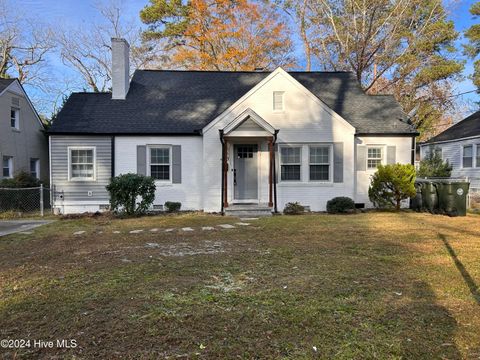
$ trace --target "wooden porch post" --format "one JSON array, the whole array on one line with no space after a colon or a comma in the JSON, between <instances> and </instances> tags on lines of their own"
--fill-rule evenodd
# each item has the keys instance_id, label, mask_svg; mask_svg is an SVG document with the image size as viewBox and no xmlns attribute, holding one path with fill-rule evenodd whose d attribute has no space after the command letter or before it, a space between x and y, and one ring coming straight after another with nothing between
<instances>
[{"instance_id":1,"label":"wooden porch post","mask_svg":"<svg viewBox=\"0 0 480 360\"><path fill-rule=\"evenodd\" d=\"M224 208L228 207L227 193L228 193L227 189L228 179L228 168L227 153L228 155L227 147L227 143L225 139L225 142L223 146L223 165L222 163L223 171L223 175L224 191L223 198L224 202L223 204Z\"/></svg>"},{"instance_id":2,"label":"wooden porch post","mask_svg":"<svg viewBox=\"0 0 480 360\"><path fill-rule=\"evenodd\" d=\"M268 206L271 207L273 206L273 201L272 197L273 191L272 189L273 185L273 163L274 159L273 144L273 139L271 136L268 141L269 151L269 201Z\"/></svg>"}]
</instances>

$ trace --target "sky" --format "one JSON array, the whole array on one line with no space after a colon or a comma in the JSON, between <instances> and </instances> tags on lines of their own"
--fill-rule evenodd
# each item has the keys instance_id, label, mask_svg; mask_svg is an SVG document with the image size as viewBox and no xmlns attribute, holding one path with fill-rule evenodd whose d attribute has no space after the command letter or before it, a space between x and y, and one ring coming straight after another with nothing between
<instances>
[{"instance_id":1,"label":"sky","mask_svg":"<svg viewBox=\"0 0 480 360\"><path fill-rule=\"evenodd\" d=\"M41 21L52 24L64 24L85 27L85 31L88 31L88 24L93 20L101 21L96 8L100 0L16 0L15 3L19 8L28 9L28 14L34 14ZM449 0L455 2L449 15L450 19L454 21L457 31L463 33L474 21L468 10L476 0ZM126 15L137 21L139 26L141 26L138 14L143 7L148 4L149 0L119 0ZM468 77L473 71L473 66L472 61L462 57L466 62L464 73L464 79L456 83L453 91L454 95L475 89L474 85ZM76 76L76 74L62 63L57 54L53 54L49 59L52 65L52 70L57 78L61 78L68 83L68 79ZM456 98L463 104L461 107L462 113L457 115L457 121L463 117L476 110L474 104L478 99L478 94L474 93L469 93ZM60 95L58 94L46 94L51 102L42 104L40 111L50 115L53 108L53 102L58 104ZM26 89L30 96L38 98L40 96L37 90L27 86ZM70 90L66 84L64 93L68 93ZM459 44L464 40L459 39Z\"/></svg>"}]
</instances>

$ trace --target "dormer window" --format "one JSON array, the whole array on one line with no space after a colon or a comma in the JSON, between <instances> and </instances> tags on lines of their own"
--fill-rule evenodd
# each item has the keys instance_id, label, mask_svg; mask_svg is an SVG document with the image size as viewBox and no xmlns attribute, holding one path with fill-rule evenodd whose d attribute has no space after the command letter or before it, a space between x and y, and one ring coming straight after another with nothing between
<instances>
[{"instance_id":1,"label":"dormer window","mask_svg":"<svg viewBox=\"0 0 480 360\"><path fill-rule=\"evenodd\" d=\"M282 91L274 91L273 94L273 110L276 111L284 111L284 92Z\"/></svg>"}]
</instances>

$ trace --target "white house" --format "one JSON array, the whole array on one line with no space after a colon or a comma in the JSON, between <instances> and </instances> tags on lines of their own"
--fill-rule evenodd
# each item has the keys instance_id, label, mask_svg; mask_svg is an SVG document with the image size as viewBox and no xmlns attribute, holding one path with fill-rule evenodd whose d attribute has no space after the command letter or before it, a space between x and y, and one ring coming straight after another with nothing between
<instances>
[{"instance_id":1,"label":"white house","mask_svg":"<svg viewBox=\"0 0 480 360\"><path fill-rule=\"evenodd\" d=\"M467 178L471 181L471 188L476 189L480 189L480 111L478 111L452 126L446 130L422 144L420 144L420 158L423 159L429 151L435 151L440 153L443 160L448 161L452 167L452 177Z\"/></svg>"},{"instance_id":2,"label":"white house","mask_svg":"<svg viewBox=\"0 0 480 360\"><path fill-rule=\"evenodd\" d=\"M349 196L360 206L370 206L367 193L371 176L379 163L413 163L416 131L408 122L398 103L390 96L370 96L364 93L353 74L348 72L287 72L280 68L270 72L166 71L137 70L130 83L128 79L128 43L122 39L112 39L113 59L113 93L75 93L71 95L50 130L51 180L55 190L54 205L58 212L66 213L101 210L108 207L109 197L105 187L112 176L134 172L154 177L157 187L154 208L160 209L166 201L180 201L183 209L216 212L232 211L246 204L270 211L282 211L286 203L297 201L315 211L325 210L327 201L336 196Z\"/></svg>"}]
</instances>

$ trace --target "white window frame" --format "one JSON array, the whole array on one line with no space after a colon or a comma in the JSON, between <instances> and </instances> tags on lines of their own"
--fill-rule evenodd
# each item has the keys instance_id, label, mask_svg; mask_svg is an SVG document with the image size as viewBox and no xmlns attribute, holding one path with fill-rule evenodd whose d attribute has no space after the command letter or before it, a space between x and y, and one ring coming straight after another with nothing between
<instances>
[{"instance_id":1,"label":"white window frame","mask_svg":"<svg viewBox=\"0 0 480 360\"><path fill-rule=\"evenodd\" d=\"M377 148L381 149L381 153L380 164L384 165L385 163L386 148L385 145L375 145L371 144L373 145L367 145L366 150L366 170L369 171L376 171L377 167L369 167L368 162L370 160L378 160L378 158L369 158L368 154L368 150L373 148Z\"/></svg>"},{"instance_id":2,"label":"white window frame","mask_svg":"<svg viewBox=\"0 0 480 360\"><path fill-rule=\"evenodd\" d=\"M289 183L302 182L303 178L303 169L302 171L303 165L303 145L294 144L290 145L287 144L279 146L279 163L280 167L279 176L279 180L280 182ZM300 179L296 180L283 180L282 177L282 166L284 165L299 165L300 167ZM299 148L300 150L299 159L300 157L300 162L298 163L283 163L282 156L282 149L284 148Z\"/></svg>"},{"instance_id":3,"label":"white window frame","mask_svg":"<svg viewBox=\"0 0 480 360\"><path fill-rule=\"evenodd\" d=\"M15 126L11 126L11 122L12 118L10 114L10 125L12 130L16 130L19 131L20 129L20 109L19 109L15 107L11 107L10 109L11 113L13 110L15 113Z\"/></svg>"},{"instance_id":4,"label":"white window frame","mask_svg":"<svg viewBox=\"0 0 480 360\"><path fill-rule=\"evenodd\" d=\"M147 157L147 176L151 176L151 165L167 165L165 164L152 164L151 161L151 149L168 149L169 151L169 180L155 179L154 178L155 182L157 182L167 184L171 184L173 180L172 179L172 160L173 162L172 155L172 146L170 145L164 145L158 144L160 145L149 145L147 146L147 150L148 150L146 155Z\"/></svg>"},{"instance_id":5,"label":"white window frame","mask_svg":"<svg viewBox=\"0 0 480 360\"><path fill-rule=\"evenodd\" d=\"M96 153L96 147L94 146L70 146L66 149L68 149L68 180L74 182L87 182L96 181L97 166ZM72 161L71 156L72 158L72 150L93 150L93 177L86 178L84 177L73 177L72 174Z\"/></svg>"},{"instance_id":6,"label":"white window frame","mask_svg":"<svg viewBox=\"0 0 480 360\"><path fill-rule=\"evenodd\" d=\"M13 178L14 169L13 168L13 158L12 156L4 155L2 157L2 174L1 172L2 178ZM4 159L7 158L8 158L8 162L9 176L3 176L3 170L5 169L4 164Z\"/></svg>"},{"instance_id":7,"label":"white window frame","mask_svg":"<svg viewBox=\"0 0 480 360\"><path fill-rule=\"evenodd\" d=\"M462 150L461 155L462 153L462 159L461 164L462 162L462 168L469 169L474 168L475 166L474 162L475 156L475 148L473 144L464 144L466 145L462 145ZM467 147L471 147L472 149L472 158L471 156L472 161L471 166L467 167L464 166L464 160L465 148Z\"/></svg>"},{"instance_id":8,"label":"white window frame","mask_svg":"<svg viewBox=\"0 0 480 360\"><path fill-rule=\"evenodd\" d=\"M31 170L31 162L34 161L35 161L35 168L36 178L39 179L40 179L40 159L36 158L30 158L30 167L29 171L32 176L33 176Z\"/></svg>"},{"instance_id":9,"label":"white window frame","mask_svg":"<svg viewBox=\"0 0 480 360\"><path fill-rule=\"evenodd\" d=\"M283 91L273 91L272 102L272 108L274 112L284 112L285 110L285 101L284 103L285 97L285 92ZM280 95L281 99L281 108L279 109L275 107L275 101L276 95Z\"/></svg>"},{"instance_id":10,"label":"white window frame","mask_svg":"<svg viewBox=\"0 0 480 360\"><path fill-rule=\"evenodd\" d=\"M308 146L308 178L309 182L320 183L332 183L333 181L333 145L331 144L311 144L309 145ZM328 154L329 162L328 164L322 163L311 163L310 160L311 149L314 148L318 148L321 147L328 148L329 153ZM310 168L311 165L328 165L329 169L328 180L313 180L311 179Z\"/></svg>"}]
</instances>

